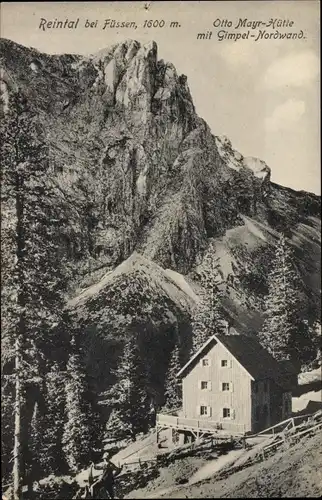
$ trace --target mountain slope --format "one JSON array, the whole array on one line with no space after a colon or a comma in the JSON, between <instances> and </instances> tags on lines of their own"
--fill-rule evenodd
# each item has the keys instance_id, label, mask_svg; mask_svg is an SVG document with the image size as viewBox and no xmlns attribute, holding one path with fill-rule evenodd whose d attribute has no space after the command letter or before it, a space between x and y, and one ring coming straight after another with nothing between
<instances>
[{"instance_id":1,"label":"mountain slope","mask_svg":"<svg viewBox=\"0 0 322 500\"><path fill-rule=\"evenodd\" d=\"M155 42L143 45L130 39L88 57L73 55L49 55L1 39L1 86L4 103L8 103L8 94L19 86L27 96L45 136L51 167L51 178L56 187L56 202L65 218L67 228L61 234L61 246L73 268L73 279L69 282L70 306L87 349L87 364L100 389L110 382L110 368L114 366L121 340L130 330L138 333L156 352L163 344L165 351L153 373L153 382L160 392L168 353L177 328L183 341L185 357L191 339L189 317L198 288L195 269L210 241L214 242L225 279L224 305L228 319L244 333L257 332L262 320L262 301L274 246L281 230L287 233L294 247L297 265L303 279L303 312L312 321L319 315L320 295L320 198L310 193L297 192L270 182L270 168L261 160L243 156L234 149L228 138L214 136L208 126L196 113L185 75L179 75L172 64L159 59Z\"/></svg>"},{"instance_id":2,"label":"mountain slope","mask_svg":"<svg viewBox=\"0 0 322 500\"><path fill-rule=\"evenodd\" d=\"M319 214L319 198L307 193L296 193L269 183L270 169L264 162L253 158L243 158L241 154L235 151L227 138L214 137L206 123L196 115L185 75L178 76L173 65L157 59L157 48L155 43L143 45L131 40L114 46L88 58L74 55L50 56L3 39L1 43L2 79L5 90L18 84L28 96L46 133L55 179L65 198L66 209L72 222L69 234L64 235L66 250L73 259L99 258L119 262L130 255L134 248L164 265L185 272L190 270L199 251L205 246L206 238L223 234L226 229L242 224L239 215L253 216L276 228L293 226L303 217Z\"/></svg>"},{"instance_id":3,"label":"mountain slope","mask_svg":"<svg viewBox=\"0 0 322 500\"><path fill-rule=\"evenodd\" d=\"M111 374L117 360L117 354L121 352L122 342L127 334L139 333L138 341L149 365L150 383L151 390L155 391L158 397L163 393L164 370L168 363L171 351L178 335L182 342L182 358L186 360L191 344L191 330L189 320L189 313L195 302L196 296L186 281L176 273L164 270L160 266L134 252L129 258L112 271L105 274L99 282L83 290L80 294L69 301L69 307L83 335L86 347L89 374L93 378L98 393L113 379Z\"/></svg>"},{"instance_id":4,"label":"mountain slope","mask_svg":"<svg viewBox=\"0 0 322 500\"><path fill-rule=\"evenodd\" d=\"M160 475L155 479L150 481L147 486L133 491L126 495L126 498L294 498L320 497L322 490L321 475L322 455L321 449L322 437L321 432L317 432L315 436L301 439L299 443L287 448L281 449L262 462L256 463L221 479L216 473L219 460L205 461L206 457L191 457L179 460L175 463L159 471ZM228 463L230 454L236 454L242 450L236 450L225 456ZM179 484L182 478L188 479L187 484ZM200 481L194 483L194 476L200 476Z\"/></svg>"}]
</instances>

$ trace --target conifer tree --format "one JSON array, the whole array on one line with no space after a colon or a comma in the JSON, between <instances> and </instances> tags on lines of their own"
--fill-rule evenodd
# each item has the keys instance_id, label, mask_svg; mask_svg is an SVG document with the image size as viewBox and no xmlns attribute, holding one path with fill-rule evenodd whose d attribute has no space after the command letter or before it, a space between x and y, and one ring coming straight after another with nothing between
<instances>
[{"instance_id":1,"label":"conifer tree","mask_svg":"<svg viewBox=\"0 0 322 500\"><path fill-rule=\"evenodd\" d=\"M180 357L179 346L177 342L175 346L172 351L167 372L165 382L165 410L173 410L181 407L182 403L181 390L178 381L177 375L181 367L180 362Z\"/></svg>"},{"instance_id":2,"label":"conifer tree","mask_svg":"<svg viewBox=\"0 0 322 500\"><path fill-rule=\"evenodd\" d=\"M44 414L44 371L46 362L43 354L38 348L34 339L31 339L28 350L24 354L23 360L24 372L24 383L23 387L24 403L22 414L23 418L22 435L22 453L24 465L24 480L28 488L28 497L33 498L33 483L45 476L47 457L44 453L43 442L43 438L45 429ZM30 413L32 414L31 420L26 416Z\"/></svg>"},{"instance_id":3,"label":"conifer tree","mask_svg":"<svg viewBox=\"0 0 322 500\"><path fill-rule=\"evenodd\" d=\"M194 311L192 319L193 341L193 352L196 352L206 341L211 335L224 333L225 327L222 314L221 305L222 292L220 286L223 280L219 262L215 257L215 250L213 245L211 244L204 257L202 266L198 273L202 289L199 295L199 302Z\"/></svg>"},{"instance_id":4,"label":"conifer tree","mask_svg":"<svg viewBox=\"0 0 322 500\"><path fill-rule=\"evenodd\" d=\"M14 385L11 376L11 379L2 374L1 383L1 469L2 485L9 484L11 479L12 468L13 448L14 438L12 421L14 410Z\"/></svg>"},{"instance_id":5,"label":"conifer tree","mask_svg":"<svg viewBox=\"0 0 322 500\"><path fill-rule=\"evenodd\" d=\"M55 195L54 188L50 181L50 167L47 157L47 151L41 131L36 124L35 117L23 93L19 92L10 97L9 112L3 117L1 157L3 158L2 167L2 198L3 210L2 247L4 280L4 303L6 307L5 333L7 337L19 321L24 321L25 332L23 350L32 349L31 342L38 348L50 345L50 338L47 333L61 320L60 315L64 301L63 295L65 287L66 275L63 268L65 264L59 251L58 238L61 227L59 208L55 206ZM11 347L14 343L15 336L11 335Z\"/></svg>"},{"instance_id":6,"label":"conifer tree","mask_svg":"<svg viewBox=\"0 0 322 500\"><path fill-rule=\"evenodd\" d=\"M71 338L71 350L67 366L65 387L66 399L66 417L62 440L65 459L71 471L76 472L85 466L89 464L92 454L92 444L91 419L92 417L90 405L88 399L88 390L86 378L80 357L80 349L76 342L74 337Z\"/></svg>"},{"instance_id":7,"label":"conifer tree","mask_svg":"<svg viewBox=\"0 0 322 500\"><path fill-rule=\"evenodd\" d=\"M108 420L106 425L105 434L105 438L112 441L115 440L117 441L126 438L128 434L128 430L126 424L122 418L122 413L120 408L113 408L111 412Z\"/></svg>"},{"instance_id":8,"label":"conifer tree","mask_svg":"<svg viewBox=\"0 0 322 500\"><path fill-rule=\"evenodd\" d=\"M27 354L36 346L37 350L50 352L50 334L53 328L59 321L62 308L62 296L65 280L61 272L63 263L56 242L57 233L60 223L53 199L53 190L49 182L47 152L39 127L24 95L19 91L10 96L7 112L1 115L1 135L2 235L2 277L4 285L2 291L2 313L5 318L2 324L2 342L7 354L9 367L13 357L15 362L12 372L15 378L14 440L14 500L20 499L24 468L22 433L24 425L29 426L29 422L22 422L21 411L24 404L25 385L30 363L34 360Z\"/></svg>"},{"instance_id":9,"label":"conifer tree","mask_svg":"<svg viewBox=\"0 0 322 500\"><path fill-rule=\"evenodd\" d=\"M310 341L308 324L301 312L301 284L300 277L294 265L293 258L293 253L283 233L278 242L276 249L275 258L272 264L271 271L268 280L268 293L265 303L265 319L259 337L261 343L278 361L287 360L291 360L296 366L309 355L312 346Z\"/></svg>"},{"instance_id":10,"label":"conifer tree","mask_svg":"<svg viewBox=\"0 0 322 500\"><path fill-rule=\"evenodd\" d=\"M108 391L104 394L106 398L105 403L110 405L114 410L111 415L111 423L109 420L107 430L111 431L111 426L114 421L115 428L115 435L122 435L130 437L134 442L138 433L147 431L150 424L150 411L149 398L147 394L147 384L146 369L139 350L135 336L130 336L125 343L123 354L119 361L119 365L115 372L117 383Z\"/></svg>"},{"instance_id":11,"label":"conifer tree","mask_svg":"<svg viewBox=\"0 0 322 500\"><path fill-rule=\"evenodd\" d=\"M45 470L47 474L55 474L64 472L65 459L62 447L64 429L65 413L65 387L66 373L61 370L57 362L54 362L50 370L46 376L46 409L44 419L45 425L42 444L46 459Z\"/></svg>"},{"instance_id":12,"label":"conifer tree","mask_svg":"<svg viewBox=\"0 0 322 500\"><path fill-rule=\"evenodd\" d=\"M45 430L43 411L38 402L36 402L34 408L30 426L30 430L28 438L28 456L26 462L26 475L30 494L33 490L32 486L33 482L38 480L45 476L46 464L47 458L43 448L43 437Z\"/></svg>"}]
</instances>

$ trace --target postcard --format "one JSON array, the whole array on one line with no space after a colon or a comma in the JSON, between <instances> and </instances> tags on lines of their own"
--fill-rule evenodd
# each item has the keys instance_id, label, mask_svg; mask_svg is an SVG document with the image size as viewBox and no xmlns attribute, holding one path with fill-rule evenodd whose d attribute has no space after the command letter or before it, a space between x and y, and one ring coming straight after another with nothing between
<instances>
[{"instance_id":1,"label":"postcard","mask_svg":"<svg viewBox=\"0 0 322 500\"><path fill-rule=\"evenodd\" d=\"M320 38L319 2L315 0L217 1L5 2L1 4L1 135L2 405L2 499L142 498L321 497L322 394L321 389L321 311Z\"/></svg>"}]
</instances>

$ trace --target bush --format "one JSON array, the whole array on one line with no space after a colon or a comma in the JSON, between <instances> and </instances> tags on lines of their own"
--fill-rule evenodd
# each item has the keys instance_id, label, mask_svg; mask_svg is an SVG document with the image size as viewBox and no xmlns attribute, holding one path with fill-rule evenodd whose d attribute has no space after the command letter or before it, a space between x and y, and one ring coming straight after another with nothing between
<instances>
[{"instance_id":1,"label":"bush","mask_svg":"<svg viewBox=\"0 0 322 500\"><path fill-rule=\"evenodd\" d=\"M79 485L76 481L68 482L66 478L62 477L58 477L51 475L46 478L39 483L35 492L34 500L67 499L71 499L76 493L79 489Z\"/></svg>"}]
</instances>

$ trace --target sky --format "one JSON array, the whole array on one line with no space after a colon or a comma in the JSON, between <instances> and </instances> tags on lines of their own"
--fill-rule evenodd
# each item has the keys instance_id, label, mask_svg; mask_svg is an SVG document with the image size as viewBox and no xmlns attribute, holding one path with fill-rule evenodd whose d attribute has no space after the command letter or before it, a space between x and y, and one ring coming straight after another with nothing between
<instances>
[{"instance_id":1,"label":"sky","mask_svg":"<svg viewBox=\"0 0 322 500\"><path fill-rule=\"evenodd\" d=\"M316 0L224 1L195 1L147 2L37 2L33 3L13 2L1 4L1 36L50 54L74 53L87 55L126 39L133 39L143 42L154 40L158 46L158 58L174 63L179 74L186 74L197 113L206 120L215 135L225 135L231 140L233 147L245 156L253 156L264 160L271 168L273 182L299 190L321 193L320 163L320 2ZM41 19L48 21L78 20L77 29L39 28ZM105 19L136 22L136 28L103 28ZM294 33L301 37L290 39L258 38L259 29L268 36L275 33ZM234 36L238 33L248 33L248 38L235 40L225 38L220 41L219 34ZM253 28L246 26L238 28L239 18L246 23L260 21L264 24ZM164 21L164 26L144 27L144 21ZM98 23L95 28L85 28L86 20ZM208 33L208 39L197 39L198 33ZM289 26L275 26L279 19ZM179 23L180 27L170 27L170 21Z\"/></svg>"}]
</instances>

